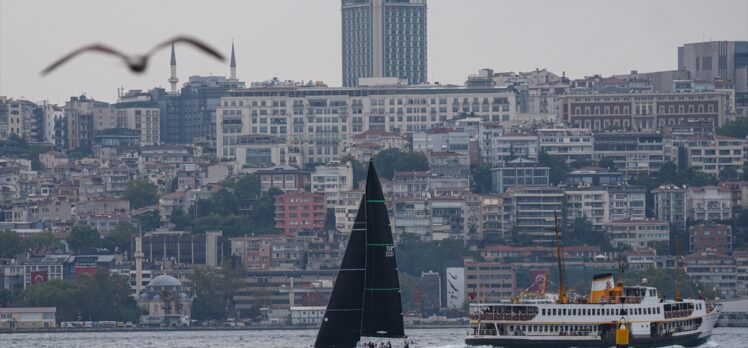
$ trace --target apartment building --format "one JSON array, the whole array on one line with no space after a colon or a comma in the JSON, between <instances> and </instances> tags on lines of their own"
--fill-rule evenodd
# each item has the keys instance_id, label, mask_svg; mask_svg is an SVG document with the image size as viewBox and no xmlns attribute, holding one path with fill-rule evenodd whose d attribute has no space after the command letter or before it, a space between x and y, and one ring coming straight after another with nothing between
<instances>
[{"instance_id":1,"label":"apartment building","mask_svg":"<svg viewBox=\"0 0 748 348\"><path fill-rule=\"evenodd\" d=\"M326 204L328 208L333 209L341 203L341 196L343 192L351 191L353 188L353 170L350 162L343 163L337 162L332 162L326 165L317 166L311 174L311 192L324 194L326 198Z\"/></svg>"},{"instance_id":2,"label":"apartment building","mask_svg":"<svg viewBox=\"0 0 748 348\"><path fill-rule=\"evenodd\" d=\"M670 228L668 222L659 220L642 218L644 219L625 219L612 221L605 224L605 232L609 237L612 245L617 247L623 245L628 246L634 249L639 248L653 248L660 243L668 244L670 239Z\"/></svg>"},{"instance_id":3,"label":"apartment building","mask_svg":"<svg viewBox=\"0 0 748 348\"><path fill-rule=\"evenodd\" d=\"M733 209L730 191L716 186L705 186L703 187L691 187L687 189L687 219L694 221L728 220L732 218L732 213Z\"/></svg>"},{"instance_id":4,"label":"apartment building","mask_svg":"<svg viewBox=\"0 0 748 348\"><path fill-rule=\"evenodd\" d=\"M668 221L674 230L685 231L686 229L688 213L687 208L687 189L670 184L666 184L660 186L652 191L654 204L654 210L655 218L664 221Z\"/></svg>"},{"instance_id":5,"label":"apartment building","mask_svg":"<svg viewBox=\"0 0 748 348\"><path fill-rule=\"evenodd\" d=\"M576 161L592 160L593 156L593 142L594 138L591 130L583 128L570 128L561 127L557 128L543 128L536 130L538 137L539 147L539 151L544 151L546 154L562 158L568 163Z\"/></svg>"},{"instance_id":6,"label":"apartment building","mask_svg":"<svg viewBox=\"0 0 748 348\"><path fill-rule=\"evenodd\" d=\"M745 140L719 135L712 135L708 136L697 136L690 139L685 142L686 157L688 160L688 165L696 170L719 177L721 172L728 168L733 169L739 173L743 173Z\"/></svg>"}]
</instances>

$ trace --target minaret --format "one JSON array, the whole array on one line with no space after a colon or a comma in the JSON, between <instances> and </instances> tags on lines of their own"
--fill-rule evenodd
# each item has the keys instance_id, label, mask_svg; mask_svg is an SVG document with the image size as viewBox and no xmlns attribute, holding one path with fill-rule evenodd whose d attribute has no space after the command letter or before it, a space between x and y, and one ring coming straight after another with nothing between
<instances>
[{"instance_id":1,"label":"minaret","mask_svg":"<svg viewBox=\"0 0 748 348\"><path fill-rule=\"evenodd\" d=\"M231 57L230 66L230 80L235 81L236 81L236 63L234 45L232 41Z\"/></svg>"},{"instance_id":2,"label":"minaret","mask_svg":"<svg viewBox=\"0 0 748 348\"><path fill-rule=\"evenodd\" d=\"M169 84L170 82L171 88L170 93L173 94L177 94L177 84L179 80L176 75L176 58L175 53L174 44L172 41L171 54L171 61L170 65L171 69L171 76L168 80Z\"/></svg>"}]
</instances>

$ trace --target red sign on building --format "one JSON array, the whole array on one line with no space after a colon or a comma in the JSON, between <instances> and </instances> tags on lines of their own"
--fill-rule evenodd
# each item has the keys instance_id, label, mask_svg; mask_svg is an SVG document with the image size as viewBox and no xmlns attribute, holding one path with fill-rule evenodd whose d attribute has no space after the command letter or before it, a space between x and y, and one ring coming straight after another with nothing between
<instances>
[{"instance_id":1,"label":"red sign on building","mask_svg":"<svg viewBox=\"0 0 748 348\"><path fill-rule=\"evenodd\" d=\"M97 269L97 267L93 266L94 267L86 266L76 266L75 271L75 277L76 279L80 279L82 275L87 275L92 276L96 273Z\"/></svg>"},{"instance_id":2,"label":"red sign on building","mask_svg":"<svg viewBox=\"0 0 748 348\"><path fill-rule=\"evenodd\" d=\"M48 279L48 271L44 270L45 271L32 271L31 274L31 284L47 283Z\"/></svg>"}]
</instances>

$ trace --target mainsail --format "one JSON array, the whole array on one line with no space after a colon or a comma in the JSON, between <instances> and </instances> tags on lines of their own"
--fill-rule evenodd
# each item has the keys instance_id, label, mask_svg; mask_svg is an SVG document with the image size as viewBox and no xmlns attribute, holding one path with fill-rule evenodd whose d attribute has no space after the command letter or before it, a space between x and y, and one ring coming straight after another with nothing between
<instances>
[{"instance_id":1,"label":"mainsail","mask_svg":"<svg viewBox=\"0 0 748 348\"><path fill-rule=\"evenodd\" d=\"M404 336L401 299L394 245L383 193L373 163L370 161L365 189L346 250L326 312L314 346L318 348L333 348L355 347L361 336L394 338Z\"/></svg>"}]
</instances>

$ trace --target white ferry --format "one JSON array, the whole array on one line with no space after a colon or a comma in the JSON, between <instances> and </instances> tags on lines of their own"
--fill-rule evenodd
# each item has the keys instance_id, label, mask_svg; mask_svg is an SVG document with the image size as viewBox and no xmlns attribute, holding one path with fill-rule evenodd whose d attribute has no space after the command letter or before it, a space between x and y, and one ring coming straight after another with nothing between
<instances>
[{"instance_id":1,"label":"white ferry","mask_svg":"<svg viewBox=\"0 0 748 348\"><path fill-rule=\"evenodd\" d=\"M612 274L608 273L594 276L589 296L579 296L569 300L564 284L564 272L560 233L556 218L556 247L559 276L559 292L557 300L545 297L544 288L540 292L540 298L518 298L510 302L470 304L470 329L465 340L466 345L495 346L509 348L532 347L555 348L578 347L659 347L677 345L689 347L700 345L709 339L721 311L721 305L708 303L703 300L682 299L679 290L679 264L676 256L675 279L675 300L666 300L660 297L656 288L645 286L623 286L623 282L616 283Z\"/></svg>"}]
</instances>

